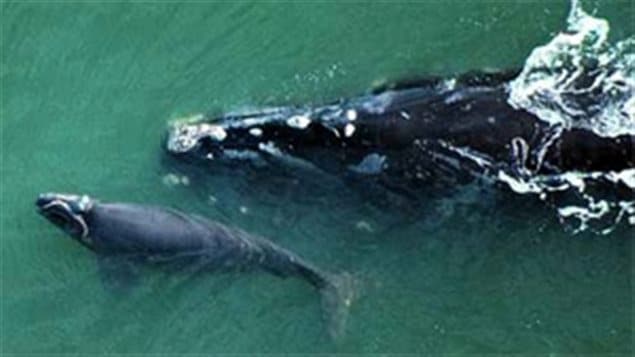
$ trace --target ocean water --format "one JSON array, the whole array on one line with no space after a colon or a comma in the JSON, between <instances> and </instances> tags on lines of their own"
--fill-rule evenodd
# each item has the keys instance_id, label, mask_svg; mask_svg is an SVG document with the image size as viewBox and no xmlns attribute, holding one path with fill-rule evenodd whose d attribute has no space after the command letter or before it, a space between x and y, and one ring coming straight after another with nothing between
<instances>
[{"instance_id":1,"label":"ocean water","mask_svg":"<svg viewBox=\"0 0 635 357\"><path fill-rule=\"evenodd\" d=\"M570 3L563 1L437 1L390 3L344 2L188 2L143 3L1 2L0 127L2 131L1 191L1 353L362 353L625 353L633 351L633 227L621 226L609 235L573 234L537 202L483 187L468 186L445 198L436 198L415 210L398 202L381 206L331 182L278 183L272 178L184 167L166 159L163 147L167 122L184 115L272 105L325 102L362 93L377 82L430 74L450 75L476 69L520 68L532 50L563 30ZM229 273L198 276L145 269L138 286L127 294L113 294L101 285L93 255L36 214L33 203L37 193L48 191L81 192L105 200L162 204L193 212L270 238L330 271L349 273L357 282L344 334L334 341L325 330L318 294L303 282L256 273ZM609 20L613 38L632 36L635 9L631 1L583 1L586 11Z\"/></svg>"}]
</instances>

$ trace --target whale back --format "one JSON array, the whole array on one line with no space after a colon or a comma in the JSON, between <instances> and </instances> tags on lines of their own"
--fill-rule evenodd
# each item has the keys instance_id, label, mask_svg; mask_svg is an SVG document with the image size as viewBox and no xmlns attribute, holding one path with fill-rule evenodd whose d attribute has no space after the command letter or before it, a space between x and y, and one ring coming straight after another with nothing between
<instances>
[{"instance_id":1,"label":"whale back","mask_svg":"<svg viewBox=\"0 0 635 357\"><path fill-rule=\"evenodd\" d=\"M95 244L97 251L105 253L130 253L135 252L151 254L156 253L191 253L203 251L211 251L234 246L228 229L219 224L214 226L211 221L206 224L174 210L159 207L117 203L98 203L92 208L87 217L89 228L89 233Z\"/></svg>"}]
</instances>

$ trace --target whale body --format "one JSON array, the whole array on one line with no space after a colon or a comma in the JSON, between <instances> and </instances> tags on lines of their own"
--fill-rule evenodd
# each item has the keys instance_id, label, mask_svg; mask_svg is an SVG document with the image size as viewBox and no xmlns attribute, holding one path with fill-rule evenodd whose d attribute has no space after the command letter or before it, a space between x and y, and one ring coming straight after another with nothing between
<instances>
[{"instance_id":1,"label":"whale body","mask_svg":"<svg viewBox=\"0 0 635 357\"><path fill-rule=\"evenodd\" d=\"M327 274L297 255L264 238L196 216L186 214L167 208L125 203L102 203L85 196L50 193L40 195L36 202L39 213L103 259L115 257L123 258L127 262L186 267L196 267L197 271L233 269L243 270L257 268L282 277L296 277L306 281L321 292L329 320L329 331L336 335L340 333L344 308L350 303L350 298L344 296L344 279L340 276ZM124 264L120 259L118 269Z\"/></svg>"},{"instance_id":2,"label":"whale body","mask_svg":"<svg viewBox=\"0 0 635 357\"><path fill-rule=\"evenodd\" d=\"M215 163L261 166L273 163L328 173L332 175L372 177L387 187L417 189L438 181L462 182L473 178L476 170L480 175L484 169L501 168L515 176L528 175L552 175L570 171L583 172L618 171L635 167L635 136L602 137L588 130L551 125L522 109L514 107L508 103L508 83L517 75L517 71L492 73L473 72L452 79L432 78L403 82L378 88L366 95L321 106L295 106L272 108L243 113L229 113L216 117L199 116L189 121L176 122L170 126L166 148L173 156Z\"/></svg>"}]
</instances>

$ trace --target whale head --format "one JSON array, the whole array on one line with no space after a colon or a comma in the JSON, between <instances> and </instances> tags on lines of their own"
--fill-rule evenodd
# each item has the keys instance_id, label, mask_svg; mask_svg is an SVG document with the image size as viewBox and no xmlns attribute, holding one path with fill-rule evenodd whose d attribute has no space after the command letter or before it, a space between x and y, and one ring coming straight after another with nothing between
<instances>
[{"instance_id":1,"label":"whale head","mask_svg":"<svg viewBox=\"0 0 635 357\"><path fill-rule=\"evenodd\" d=\"M198 122L196 123L175 123L170 126L168 132L167 149L172 155L196 158L216 162L232 162L241 155L246 159L257 159L258 155L256 151L251 148L248 142L244 141L240 136L240 132L232 129L221 123Z\"/></svg>"},{"instance_id":2,"label":"whale head","mask_svg":"<svg viewBox=\"0 0 635 357\"><path fill-rule=\"evenodd\" d=\"M92 246L89 236L89 228L86 222L86 215L91 209L94 203L92 199L85 195L79 195L55 193L45 193L39 195L36 201L36 205L39 213L52 223L81 243L90 247Z\"/></svg>"},{"instance_id":3,"label":"whale head","mask_svg":"<svg viewBox=\"0 0 635 357\"><path fill-rule=\"evenodd\" d=\"M355 126L351 123L359 116L357 111L334 105L316 108L274 107L248 112L239 112L227 113L219 117L212 118L199 115L180 119L169 126L166 144L167 151L176 156L202 159L211 162L237 164L241 166L245 164L252 164L257 167L268 167L272 163L296 164L310 156L313 161L318 157L313 155L326 147L337 150L345 148L354 138ZM348 152L352 152L352 147L348 145ZM329 158L334 159L338 155L334 155Z\"/></svg>"}]
</instances>

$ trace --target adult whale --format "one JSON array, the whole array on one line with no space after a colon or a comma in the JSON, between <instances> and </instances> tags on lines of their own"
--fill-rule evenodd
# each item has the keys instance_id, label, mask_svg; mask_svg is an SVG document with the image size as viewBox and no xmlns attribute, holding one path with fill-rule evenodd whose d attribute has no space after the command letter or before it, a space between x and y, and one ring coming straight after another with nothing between
<instances>
[{"instance_id":1,"label":"adult whale","mask_svg":"<svg viewBox=\"0 0 635 357\"><path fill-rule=\"evenodd\" d=\"M229 113L216 118L199 116L190 121L177 122L170 126L167 142L168 151L178 157L192 157L210 162L237 162L242 165L276 163L337 175L372 177L388 188L411 190L428 187L435 182L454 183L469 180L485 171L503 171L515 177L534 175L555 175L567 172L598 172L617 171L635 167L635 136L602 137L589 130L551 125L532 114L508 103L508 83L518 75L517 71L491 73L473 72L452 79L430 78L383 86L364 96L317 107L284 107L265 109L248 113Z\"/></svg>"},{"instance_id":2,"label":"adult whale","mask_svg":"<svg viewBox=\"0 0 635 357\"><path fill-rule=\"evenodd\" d=\"M171 209L123 203L101 203L86 196L52 193L39 195L36 202L39 213L83 245L96 253L100 259L111 258L122 258L114 263L119 268L131 263L142 263L166 266L195 266L197 271L233 268L243 269L258 268L282 277L294 276L308 282L321 292L331 335L335 337L342 333L347 310L351 297L350 282L347 276L338 276L327 274L297 255L264 238L193 215L187 215Z\"/></svg>"}]
</instances>

